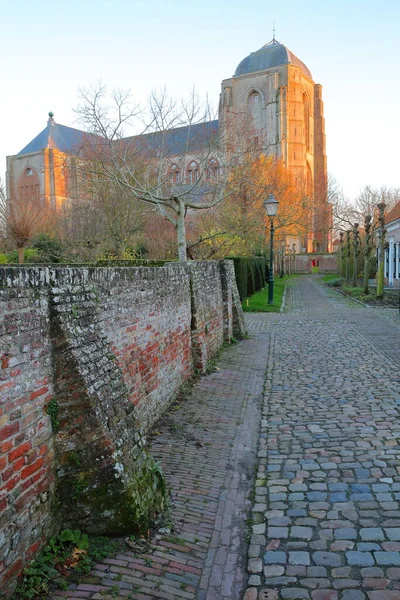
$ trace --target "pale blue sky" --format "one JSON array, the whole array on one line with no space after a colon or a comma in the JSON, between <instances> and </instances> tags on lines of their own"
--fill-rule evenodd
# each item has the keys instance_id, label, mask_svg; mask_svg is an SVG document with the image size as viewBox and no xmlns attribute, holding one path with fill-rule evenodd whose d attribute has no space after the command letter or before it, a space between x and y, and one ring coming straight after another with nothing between
<instances>
[{"instance_id":1,"label":"pale blue sky","mask_svg":"<svg viewBox=\"0 0 400 600\"><path fill-rule=\"evenodd\" d=\"M400 186L398 141L400 137L399 103L400 19L400 0L311 0L307 2L252 0L203 0L197 3L180 0L24 0L12 3L7 0L0 0L2 33L0 39L1 72L0 117L0 174L5 171L5 156L16 153L45 127L49 110L53 110L57 122L76 127L73 108L77 103L77 88L101 80L110 86L129 88L138 99L144 100L151 89L165 84L172 95L180 95L194 85L202 94L206 92L217 105L221 80L231 76L240 60L272 39L272 23L276 21L276 37L309 66L315 81L322 84L326 119L328 169L342 185L346 194L352 198L365 184Z\"/></svg>"}]
</instances>

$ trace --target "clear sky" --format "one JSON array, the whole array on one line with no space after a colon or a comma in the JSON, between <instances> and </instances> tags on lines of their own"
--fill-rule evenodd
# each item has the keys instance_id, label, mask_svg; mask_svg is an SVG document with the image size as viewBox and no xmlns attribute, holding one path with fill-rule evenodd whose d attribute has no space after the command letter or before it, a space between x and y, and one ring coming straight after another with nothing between
<instances>
[{"instance_id":1,"label":"clear sky","mask_svg":"<svg viewBox=\"0 0 400 600\"><path fill-rule=\"evenodd\" d=\"M272 39L273 20L276 24L276 38L297 55L309 68L315 81L322 84L326 122L328 169L343 187L346 195L353 198L365 184L400 186L399 155L400 122L399 117L400 79L400 0L310 0L306 2L257 0L203 0L196 2L177 0L24 0L15 1L0 0L1 15L0 60L1 65L0 108L0 175L5 172L5 156L17 153L46 126L48 111L53 111L57 122L65 125L78 126L72 108L77 105L78 88L100 80L111 87L130 88L134 96L143 101L151 89L166 85L171 95L181 95L194 85L201 94L207 93L217 105L221 81L231 76L241 59Z\"/></svg>"}]
</instances>

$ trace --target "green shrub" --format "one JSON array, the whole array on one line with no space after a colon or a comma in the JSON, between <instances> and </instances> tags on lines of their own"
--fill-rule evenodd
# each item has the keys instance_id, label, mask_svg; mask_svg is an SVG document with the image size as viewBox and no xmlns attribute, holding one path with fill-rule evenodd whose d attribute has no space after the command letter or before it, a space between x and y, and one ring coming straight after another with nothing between
<instances>
[{"instance_id":1,"label":"green shrub","mask_svg":"<svg viewBox=\"0 0 400 600\"><path fill-rule=\"evenodd\" d=\"M339 287L342 285L343 279L341 278L337 278L326 281L326 285L334 287Z\"/></svg>"},{"instance_id":2,"label":"green shrub","mask_svg":"<svg viewBox=\"0 0 400 600\"><path fill-rule=\"evenodd\" d=\"M27 263L37 263L39 254L37 250L32 248L26 248L24 251L24 262ZM8 254L7 253L8 262L11 263L18 263L19 261L18 256L18 252L19 251L15 250Z\"/></svg>"},{"instance_id":3,"label":"green shrub","mask_svg":"<svg viewBox=\"0 0 400 600\"><path fill-rule=\"evenodd\" d=\"M57 239L50 236L46 234L38 234L32 241L30 245L32 249L36 250L37 254L35 258L36 262L45 263L57 263L61 262L61 258L63 253L63 249L61 243Z\"/></svg>"},{"instance_id":4,"label":"green shrub","mask_svg":"<svg viewBox=\"0 0 400 600\"><path fill-rule=\"evenodd\" d=\"M9 261L7 255L0 253L0 264L7 264Z\"/></svg>"},{"instance_id":5,"label":"green shrub","mask_svg":"<svg viewBox=\"0 0 400 600\"><path fill-rule=\"evenodd\" d=\"M257 291L261 290L265 285L268 271L267 262L265 257L226 257L234 261L235 275L240 298L243 301L246 297L250 297Z\"/></svg>"}]
</instances>

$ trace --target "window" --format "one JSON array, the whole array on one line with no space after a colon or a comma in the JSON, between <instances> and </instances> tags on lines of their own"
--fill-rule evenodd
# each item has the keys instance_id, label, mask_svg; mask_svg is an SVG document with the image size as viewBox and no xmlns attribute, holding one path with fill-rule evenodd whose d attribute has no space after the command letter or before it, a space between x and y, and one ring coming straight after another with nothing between
<instances>
[{"instance_id":1,"label":"window","mask_svg":"<svg viewBox=\"0 0 400 600\"><path fill-rule=\"evenodd\" d=\"M25 171L25 176L31 176L33 175L33 171L29 166Z\"/></svg>"},{"instance_id":2,"label":"window","mask_svg":"<svg viewBox=\"0 0 400 600\"><path fill-rule=\"evenodd\" d=\"M256 91L252 91L248 97L248 108L251 115L253 119L254 125L259 128L262 124L262 99L260 94Z\"/></svg>"},{"instance_id":3,"label":"window","mask_svg":"<svg viewBox=\"0 0 400 600\"><path fill-rule=\"evenodd\" d=\"M303 103L304 111L305 141L307 151L311 150L310 149L310 105L308 97L306 93L303 93Z\"/></svg>"},{"instance_id":4,"label":"window","mask_svg":"<svg viewBox=\"0 0 400 600\"><path fill-rule=\"evenodd\" d=\"M219 178L220 174L220 167L219 163L217 159L211 159L209 163L209 165L206 171L206 179L207 181L216 180Z\"/></svg>"},{"instance_id":5,"label":"window","mask_svg":"<svg viewBox=\"0 0 400 600\"><path fill-rule=\"evenodd\" d=\"M170 170L170 180L172 184L176 184L180 182L181 178L180 171L179 167L177 165L173 165Z\"/></svg>"},{"instance_id":6,"label":"window","mask_svg":"<svg viewBox=\"0 0 400 600\"><path fill-rule=\"evenodd\" d=\"M193 184L197 182L199 177L199 172L197 163L195 161L191 161L189 164L187 171L187 181L189 184Z\"/></svg>"}]
</instances>

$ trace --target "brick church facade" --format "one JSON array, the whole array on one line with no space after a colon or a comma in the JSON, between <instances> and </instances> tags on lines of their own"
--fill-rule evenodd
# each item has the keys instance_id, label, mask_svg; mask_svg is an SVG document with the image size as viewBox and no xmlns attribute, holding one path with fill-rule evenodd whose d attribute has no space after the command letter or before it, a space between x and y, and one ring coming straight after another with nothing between
<instances>
[{"instance_id":1,"label":"brick church facade","mask_svg":"<svg viewBox=\"0 0 400 600\"><path fill-rule=\"evenodd\" d=\"M307 186L310 197L308 233L292 241L298 251L332 251L331 238L331 208L327 200L327 164L325 144L325 127L321 85L314 83L309 69L286 46L274 40L242 60L231 78L223 80L219 108L219 119L206 124L210 130L223 132L240 115L246 113L251 115L254 133L260 152L282 161L298 186ZM71 153L83 143L88 134L77 129L57 124L50 112L47 127L16 155L7 157L7 183L8 197L11 202L16 197L37 199L55 208L63 204L68 196L68 171L65 167L65 156ZM197 172L189 164L184 167L183 177L195 177ZM176 129L167 133L170 137L171 155L179 152L174 147L173 139Z\"/></svg>"}]
</instances>

